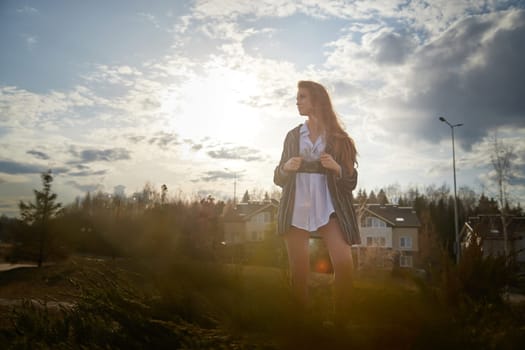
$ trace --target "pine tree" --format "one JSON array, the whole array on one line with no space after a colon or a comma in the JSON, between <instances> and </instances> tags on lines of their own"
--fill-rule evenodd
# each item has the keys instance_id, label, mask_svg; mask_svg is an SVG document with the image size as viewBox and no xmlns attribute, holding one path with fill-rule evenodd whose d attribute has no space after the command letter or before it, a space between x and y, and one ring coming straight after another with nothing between
<instances>
[{"instance_id":1,"label":"pine tree","mask_svg":"<svg viewBox=\"0 0 525 350\"><path fill-rule=\"evenodd\" d=\"M372 190L370 193L369 197L368 198L368 203L371 204L377 204L378 202L378 200L376 196L374 191Z\"/></svg>"},{"instance_id":2,"label":"pine tree","mask_svg":"<svg viewBox=\"0 0 525 350\"><path fill-rule=\"evenodd\" d=\"M359 189L357 196L357 204L358 202L360 206L367 202L367 195L366 190L363 189Z\"/></svg>"},{"instance_id":3,"label":"pine tree","mask_svg":"<svg viewBox=\"0 0 525 350\"><path fill-rule=\"evenodd\" d=\"M61 203L56 203L57 194L53 193L51 190L51 186L53 179L53 177L50 170L41 174L43 189L42 191L34 190L35 198L35 203L20 201L19 204L19 208L22 221L27 225L35 229L38 236L38 253L37 262L39 267L41 267L44 261L44 257L49 238L49 221L60 212L62 207Z\"/></svg>"},{"instance_id":4,"label":"pine tree","mask_svg":"<svg viewBox=\"0 0 525 350\"><path fill-rule=\"evenodd\" d=\"M241 201L243 203L249 203L250 199L250 196L248 190L246 190Z\"/></svg>"},{"instance_id":5,"label":"pine tree","mask_svg":"<svg viewBox=\"0 0 525 350\"><path fill-rule=\"evenodd\" d=\"M377 200L380 205L384 205L389 203L389 201L384 190L382 189L380 189L377 196Z\"/></svg>"},{"instance_id":6,"label":"pine tree","mask_svg":"<svg viewBox=\"0 0 525 350\"><path fill-rule=\"evenodd\" d=\"M489 199L484 193L482 193L478 201L477 207L475 208L475 212L478 214L495 214L499 213L498 205L496 201L492 198Z\"/></svg>"}]
</instances>

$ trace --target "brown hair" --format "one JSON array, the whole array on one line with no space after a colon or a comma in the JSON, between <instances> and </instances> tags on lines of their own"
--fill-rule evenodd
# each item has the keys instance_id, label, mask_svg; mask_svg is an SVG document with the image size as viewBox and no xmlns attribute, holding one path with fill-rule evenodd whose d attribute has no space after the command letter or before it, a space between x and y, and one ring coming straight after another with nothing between
<instances>
[{"instance_id":1,"label":"brown hair","mask_svg":"<svg viewBox=\"0 0 525 350\"><path fill-rule=\"evenodd\" d=\"M357 155L357 151L353 139L347 134L333 109L330 97L323 85L312 81L298 81L298 88L303 88L309 91L314 110L314 114L320 121L326 133L327 148L333 150L334 154L347 168L350 173L353 173L354 165L358 164L356 159Z\"/></svg>"}]
</instances>

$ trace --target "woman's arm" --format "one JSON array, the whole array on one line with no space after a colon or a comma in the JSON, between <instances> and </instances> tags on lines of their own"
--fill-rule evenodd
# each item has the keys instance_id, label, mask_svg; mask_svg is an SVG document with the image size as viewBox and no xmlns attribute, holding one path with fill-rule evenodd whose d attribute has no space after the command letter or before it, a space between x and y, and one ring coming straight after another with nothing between
<instances>
[{"instance_id":1,"label":"woman's arm","mask_svg":"<svg viewBox=\"0 0 525 350\"><path fill-rule=\"evenodd\" d=\"M356 187L357 186L358 174L357 170L353 167L351 174L348 168L342 165L341 170L341 177L336 177L336 184L340 191L344 193L352 192Z\"/></svg>"},{"instance_id":2,"label":"woman's arm","mask_svg":"<svg viewBox=\"0 0 525 350\"><path fill-rule=\"evenodd\" d=\"M293 141L292 132L289 132L286 137L284 142L283 149L279 165L275 168L274 173L274 183L282 188L289 180L290 182L291 177L295 175L295 171L285 171L285 164L291 160L291 158L294 158L292 152L292 143ZM300 166L300 160L295 160L293 168Z\"/></svg>"}]
</instances>

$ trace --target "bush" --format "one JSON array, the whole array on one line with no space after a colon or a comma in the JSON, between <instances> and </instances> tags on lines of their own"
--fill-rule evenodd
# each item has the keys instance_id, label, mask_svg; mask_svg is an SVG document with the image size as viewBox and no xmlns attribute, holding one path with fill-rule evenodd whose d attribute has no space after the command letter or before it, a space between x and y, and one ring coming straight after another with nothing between
<instances>
[{"instance_id":1,"label":"bush","mask_svg":"<svg viewBox=\"0 0 525 350\"><path fill-rule=\"evenodd\" d=\"M473 236L463 250L459 264L455 264L448 255L443 254L442 259L442 268L440 276L439 287L446 303L452 306L468 303L477 304L501 304L503 300L503 295L507 287L514 282L516 274L516 270L514 265L508 262L504 255L493 256L493 255L484 256L481 241Z\"/></svg>"}]
</instances>

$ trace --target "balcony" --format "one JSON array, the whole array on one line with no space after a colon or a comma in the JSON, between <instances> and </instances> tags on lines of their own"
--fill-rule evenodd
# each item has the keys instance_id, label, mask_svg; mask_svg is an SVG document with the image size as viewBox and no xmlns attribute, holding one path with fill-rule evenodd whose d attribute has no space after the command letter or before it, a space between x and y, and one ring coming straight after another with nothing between
<instances>
[{"instance_id":1,"label":"balcony","mask_svg":"<svg viewBox=\"0 0 525 350\"><path fill-rule=\"evenodd\" d=\"M369 246L370 239L373 241L372 246L375 246L385 248L392 248L392 227L360 227L360 234L361 238L362 246ZM384 241L384 245L382 244Z\"/></svg>"}]
</instances>

